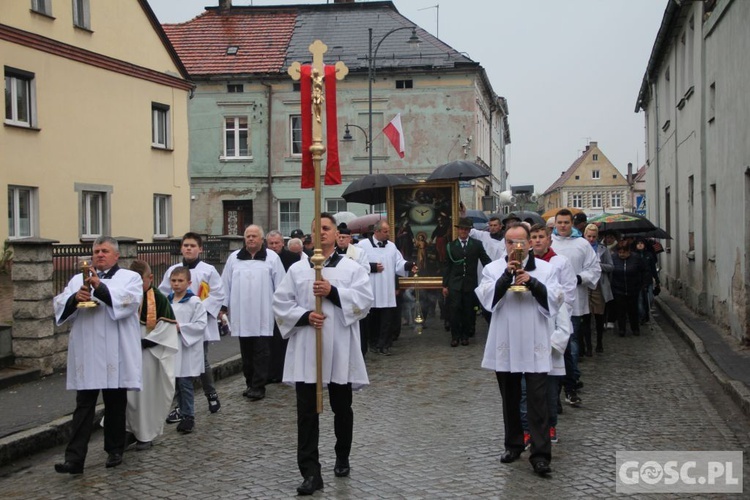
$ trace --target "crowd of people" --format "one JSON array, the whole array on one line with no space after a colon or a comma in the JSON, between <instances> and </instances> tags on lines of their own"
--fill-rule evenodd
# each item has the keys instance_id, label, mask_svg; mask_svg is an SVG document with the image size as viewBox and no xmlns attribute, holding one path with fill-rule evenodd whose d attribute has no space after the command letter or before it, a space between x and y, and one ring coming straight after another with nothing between
<instances>
[{"instance_id":1,"label":"crowd of people","mask_svg":"<svg viewBox=\"0 0 750 500\"><path fill-rule=\"evenodd\" d=\"M320 245L324 262L320 280L313 269L312 235L295 229L286 245L282 233L251 224L244 230L244 246L229 256L221 273L201 259L202 239L198 233L186 232L181 241L182 262L168 268L157 287L148 263L136 259L128 270L118 267L118 241L105 235L94 242L91 271L75 275L54 302L56 321L72 323L69 340L67 388L77 391L72 434L63 462L55 465L57 473L82 474L100 390L104 401L104 448L107 453L106 468L121 465L126 447L147 451L169 422L183 435L195 431L194 380L199 379L211 414L222 409L208 359L209 346L227 332L239 339L246 398L254 402L264 400L268 383L283 382L296 387L298 428L297 459L303 481L296 492L307 496L323 488L318 447L319 425L316 403L316 329L323 333L322 372L334 416L336 477L348 477L353 428L352 391L369 384L365 360L367 353L390 356L404 319L409 324L414 318L414 296L398 287L398 279L419 272L418 262L408 260L392 240L388 221L380 220L356 242L348 228L326 213L320 215ZM495 372L502 398L505 439L501 463L515 462L530 447L530 462L539 476L551 473L551 444L557 441L557 414L563 400L572 407L581 407L579 361L604 351L603 331L615 323L619 335L640 335L640 325L649 319L650 304L660 289L655 255L646 240L599 234L597 227L563 209L545 225L520 221L514 214L490 220L489 231L476 231L470 219L461 217L454 226L457 237L445 243L445 262L440 299L426 302L425 316L433 315L438 303L450 337L450 347L469 346L479 312L490 325L481 366ZM322 310L316 311L316 297L322 300ZM592 344L593 328L597 330L595 350Z\"/></svg>"}]
</instances>

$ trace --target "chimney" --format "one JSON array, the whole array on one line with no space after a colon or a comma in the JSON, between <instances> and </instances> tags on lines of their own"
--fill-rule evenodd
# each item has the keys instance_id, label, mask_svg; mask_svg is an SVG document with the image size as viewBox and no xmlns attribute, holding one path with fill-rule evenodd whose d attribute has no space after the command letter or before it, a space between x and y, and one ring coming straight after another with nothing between
<instances>
[{"instance_id":1,"label":"chimney","mask_svg":"<svg viewBox=\"0 0 750 500\"><path fill-rule=\"evenodd\" d=\"M598 142L596 141L590 141L590 146L592 147L596 147L598 146Z\"/></svg>"},{"instance_id":2,"label":"chimney","mask_svg":"<svg viewBox=\"0 0 750 500\"><path fill-rule=\"evenodd\" d=\"M627 165L627 182L632 185L633 179L633 165L630 161Z\"/></svg>"},{"instance_id":3,"label":"chimney","mask_svg":"<svg viewBox=\"0 0 750 500\"><path fill-rule=\"evenodd\" d=\"M232 5L232 0L219 0L219 9L222 11L227 11L231 9Z\"/></svg>"}]
</instances>

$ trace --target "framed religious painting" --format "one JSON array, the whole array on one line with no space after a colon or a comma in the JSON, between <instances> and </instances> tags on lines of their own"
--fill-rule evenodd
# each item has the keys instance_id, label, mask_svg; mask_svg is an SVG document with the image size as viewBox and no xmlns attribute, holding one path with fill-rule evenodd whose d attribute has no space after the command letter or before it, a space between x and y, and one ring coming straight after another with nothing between
<instances>
[{"instance_id":1,"label":"framed religious painting","mask_svg":"<svg viewBox=\"0 0 750 500\"><path fill-rule=\"evenodd\" d=\"M418 277L399 278L400 288L413 288L440 289L442 285L442 277L447 258L446 246L454 237L454 224L458 217L458 183L454 181L443 181L394 186L389 188L387 201L388 207L388 216L392 239L405 259L416 263L419 269Z\"/></svg>"}]
</instances>

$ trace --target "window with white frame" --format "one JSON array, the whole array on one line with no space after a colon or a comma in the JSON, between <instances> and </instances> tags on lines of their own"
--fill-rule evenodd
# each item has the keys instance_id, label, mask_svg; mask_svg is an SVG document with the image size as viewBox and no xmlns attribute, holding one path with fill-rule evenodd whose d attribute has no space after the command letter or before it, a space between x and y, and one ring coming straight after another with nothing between
<instances>
[{"instance_id":1,"label":"window with white frame","mask_svg":"<svg viewBox=\"0 0 750 500\"><path fill-rule=\"evenodd\" d=\"M571 206L574 208L583 208L583 196L580 194L573 194L571 200L572 198Z\"/></svg>"},{"instance_id":2,"label":"window with white frame","mask_svg":"<svg viewBox=\"0 0 750 500\"><path fill-rule=\"evenodd\" d=\"M292 115L289 122L290 140L290 151L293 156L301 156L302 152L302 132L301 115Z\"/></svg>"},{"instance_id":3,"label":"window with white frame","mask_svg":"<svg viewBox=\"0 0 750 500\"><path fill-rule=\"evenodd\" d=\"M169 136L170 130L169 116L170 107L167 105L156 103L152 103L152 146L156 148L168 149L170 146Z\"/></svg>"},{"instance_id":4,"label":"window with white frame","mask_svg":"<svg viewBox=\"0 0 750 500\"><path fill-rule=\"evenodd\" d=\"M341 198L337 198L335 199L326 199L326 210L328 213L335 214L335 213L347 211L347 201Z\"/></svg>"},{"instance_id":5,"label":"window with white frame","mask_svg":"<svg viewBox=\"0 0 750 500\"><path fill-rule=\"evenodd\" d=\"M374 204L372 211L372 213L386 213L387 209L385 203Z\"/></svg>"},{"instance_id":6,"label":"window with white frame","mask_svg":"<svg viewBox=\"0 0 750 500\"><path fill-rule=\"evenodd\" d=\"M593 161L598 161L598 154L594 153L592 156Z\"/></svg>"},{"instance_id":7,"label":"window with white frame","mask_svg":"<svg viewBox=\"0 0 750 500\"><path fill-rule=\"evenodd\" d=\"M81 210L81 234L82 238L95 238L103 234L104 230L105 208L105 203L106 193L99 192L83 191L81 197L82 201Z\"/></svg>"},{"instance_id":8,"label":"window with white frame","mask_svg":"<svg viewBox=\"0 0 750 500\"><path fill-rule=\"evenodd\" d=\"M299 200L279 200L279 229L282 234L290 234L295 229L300 228L300 213L299 208L300 204Z\"/></svg>"},{"instance_id":9,"label":"window with white frame","mask_svg":"<svg viewBox=\"0 0 750 500\"><path fill-rule=\"evenodd\" d=\"M36 204L37 188L16 186L8 186L8 226L9 230L8 234L10 239L21 238L35 236L37 220L36 213Z\"/></svg>"},{"instance_id":10,"label":"window with white frame","mask_svg":"<svg viewBox=\"0 0 750 500\"><path fill-rule=\"evenodd\" d=\"M31 10L35 12L49 16L52 16L51 0L31 0Z\"/></svg>"},{"instance_id":11,"label":"window with white frame","mask_svg":"<svg viewBox=\"0 0 750 500\"><path fill-rule=\"evenodd\" d=\"M5 123L12 125L27 127L35 126L35 81L34 74L29 72L12 68L6 66L4 69L5 85Z\"/></svg>"},{"instance_id":12,"label":"window with white frame","mask_svg":"<svg viewBox=\"0 0 750 500\"><path fill-rule=\"evenodd\" d=\"M592 170L592 179L598 180L599 178L600 180L600 170Z\"/></svg>"},{"instance_id":13,"label":"window with white frame","mask_svg":"<svg viewBox=\"0 0 750 500\"><path fill-rule=\"evenodd\" d=\"M250 158L248 116L232 116L224 118L224 154L223 158L227 159L238 158Z\"/></svg>"},{"instance_id":14,"label":"window with white frame","mask_svg":"<svg viewBox=\"0 0 750 500\"><path fill-rule=\"evenodd\" d=\"M73 18L73 22L74 26L85 29L90 30L90 21L89 0L72 0Z\"/></svg>"},{"instance_id":15,"label":"window with white frame","mask_svg":"<svg viewBox=\"0 0 750 500\"><path fill-rule=\"evenodd\" d=\"M602 208L602 195L597 193L598 194L592 194L591 200L591 204L592 208Z\"/></svg>"},{"instance_id":16,"label":"window with white frame","mask_svg":"<svg viewBox=\"0 0 750 500\"><path fill-rule=\"evenodd\" d=\"M616 193L612 192L611 195L610 203L611 207L617 207L617 208L621 207L622 200L621 193Z\"/></svg>"},{"instance_id":17,"label":"window with white frame","mask_svg":"<svg viewBox=\"0 0 750 500\"><path fill-rule=\"evenodd\" d=\"M154 215L154 238L165 238L170 236L171 230L171 195L166 195L156 194L154 197L154 207L153 211Z\"/></svg>"}]
</instances>

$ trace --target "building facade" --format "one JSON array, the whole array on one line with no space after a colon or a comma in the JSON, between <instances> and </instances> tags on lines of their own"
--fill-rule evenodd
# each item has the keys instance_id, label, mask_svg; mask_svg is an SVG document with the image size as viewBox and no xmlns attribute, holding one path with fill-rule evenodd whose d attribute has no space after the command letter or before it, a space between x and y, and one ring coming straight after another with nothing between
<instances>
[{"instance_id":1,"label":"building facade","mask_svg":"<svg viewBox=\"0 0 750 500\"><path fill-rule=\"evenodd\" d=\"M399 14L392 2L335 2L331 4L272 7L232 6L230 1L223 0L189 22L163 26L197 87L189 108L193 230L214 234L240 234L249 223L280 229L285 236L298 227L308 231L314 207L313 190L300 190L301 146L300 86L286 73L292 62L310 63L309 45L318 38L329 47L324 59L328 65L342 60L349 69L348 77L337 83L338 137L343 139L347 126L353 140L338 142L343 184L323 187L323 209L333 212L346 211L363 214L370 206L346 203L341 196L349 182L369 173L403 173L424 180L437 166L459 158L473 160L487 169L489 177L462 184L462 198L471 209L498 197L505 184L505 147L510 141L507 101L494 93L483 67L424 31ZM401 160L381 130L400 112L405 140L405 157ZM374 76L369 100L369 49L372 41ZM407 43L414 34L420 39L419 48ZM370 102L372 106L372 130L370 126Z\"/></svg>"},{"instance_id":2,"label":"building facade","mask_svg":"<svg viewBox=\"0 0 750 500\"><path fill-rule=\"evenodd\" d=\"M750 338L750 321L748 314L750 271L747 250L750 246L750 143L747 139L750 126L750 65L746 49L750 44L750 2L731 0L713 0L698 2L668 2L641 86L635 111L645 111L647 162L646 169L649 217L672 235L661 258L662 280L672 294L683 299L687 305L730 330L734 337L747 343Z\"/></svg>"},{"instance_id":3,"label":"building facade","mask_svg":"<svg viewBox=\"0 0 750 500\"><path fill-rule=\"evenodd\" d=\"M596 141L590 141L582 153L543 194L539 205L542 212L555 208L566 207L580 208L589 216L593 216L603 213L618 213L632 210L631 193L631 187L628 181L601 151Z\"/></svg>"},{"instance_id":4,"label":"building facade","mask_svg":"<svg viewBox=\"0 0 750 500\"><path fill-rule=\"evenodd\" d=\"M187 102L191 87L182 66L146 0L103 2L87 0L19 0L4 3L0 11L0 62L4 70L5 92L4 126L0 130L0 203L8 207L8 224L0 225L0 240L33 237L41 237L68 243L91 240L100 235L130 236L146 241L178 235L189 228L190 191L187 167Z\"/></svg>"}]
</instances>

